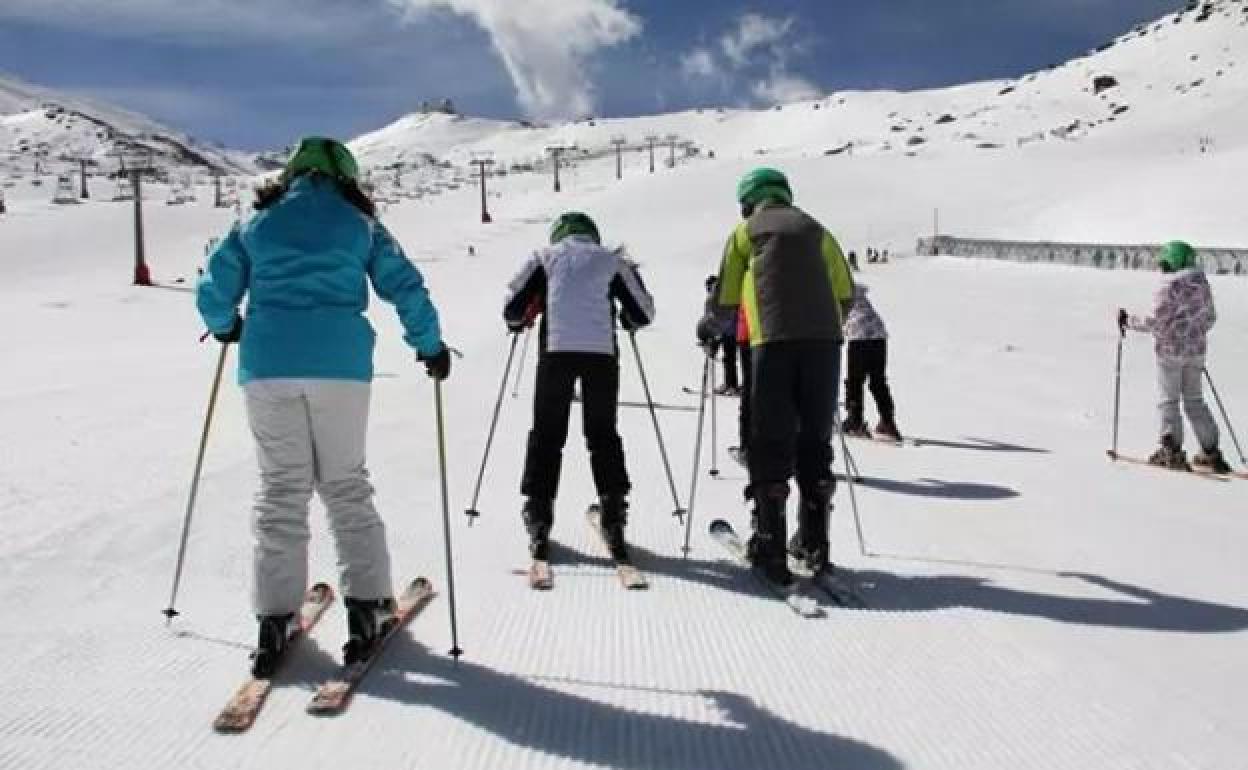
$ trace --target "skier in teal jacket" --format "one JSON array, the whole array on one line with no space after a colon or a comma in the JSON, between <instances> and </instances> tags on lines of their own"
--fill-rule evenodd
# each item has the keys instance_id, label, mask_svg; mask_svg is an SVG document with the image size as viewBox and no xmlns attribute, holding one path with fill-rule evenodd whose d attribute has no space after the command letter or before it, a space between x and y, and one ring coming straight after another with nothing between
<instances>
[{"instance_id":1,"label":"skier in teal jacket","mask_svg":"<svg viewBox=\"0 0 1248 770\"><path fill-rule=\"evenodd\" d=\"M276 183L259 190L255 217L234 227L212 253L197 289L197 306L207 328L223 343L240 342L239 380L244 389L248 418L257 445L262 484L254 504L253 606L259 622L259 641L253 664L255 676L271 676L289 638L307 585L308 504L315 490L325 504L335 541L349 631L343 657L347 663L368 659L394 618L393 585L384 525L373 504L373 491L364 462L375 334L365 315L369 282L381 298L395 305L409 344L435 380L449 376L450 357L422 276L377 217L372 203L358 186L356 162L346 146L326 138L305 138ZM239 314L239 305L247 295L246 322Z\"/></svg>"}]
</instances>

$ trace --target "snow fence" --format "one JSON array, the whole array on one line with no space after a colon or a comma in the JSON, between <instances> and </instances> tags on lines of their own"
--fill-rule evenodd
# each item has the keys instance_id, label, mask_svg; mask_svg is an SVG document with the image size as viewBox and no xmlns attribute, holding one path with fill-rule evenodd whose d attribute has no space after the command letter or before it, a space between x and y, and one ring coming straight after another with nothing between
<instances>
[{"instance_id":1,"label":"snow fence","mask_svg":"<svg viewBox=\"0 0 1248 770\"><path fill-rule=\"evenodd\" d=\"M945 255L972 258L1073 265L1111 269L1154 270L1162 244L1121 244L1087 243L1036 242L965 238L954 236L921 237L915 250L918 255ZM1198 259L1208 273L1223 275L1248 275L1248 249L1224 248L1196 248Z\"/></svg>"}]
</instances>

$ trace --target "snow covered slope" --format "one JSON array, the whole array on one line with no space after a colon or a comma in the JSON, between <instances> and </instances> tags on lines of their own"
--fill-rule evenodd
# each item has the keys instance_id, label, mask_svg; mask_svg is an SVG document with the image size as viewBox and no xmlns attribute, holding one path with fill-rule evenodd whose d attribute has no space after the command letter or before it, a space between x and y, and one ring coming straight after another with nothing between
<instances>
[{"instance_id":1,"label":"snow covered slope","mask_svg":"<svg viewBox=\"0 0 1248 770\"><path fill-rule=\"evenodd\" d=\"M31 171L38 165L46 172L65 167L64 157L86 157L109 171L117 166L116 152L121 151L150 154L154 164L169 171L181 169L217 170L226 173L254 173L255 167L245 155L206 145L141 115L5 78L0 78L0 171Z\"/></svg>"}]
</instances>

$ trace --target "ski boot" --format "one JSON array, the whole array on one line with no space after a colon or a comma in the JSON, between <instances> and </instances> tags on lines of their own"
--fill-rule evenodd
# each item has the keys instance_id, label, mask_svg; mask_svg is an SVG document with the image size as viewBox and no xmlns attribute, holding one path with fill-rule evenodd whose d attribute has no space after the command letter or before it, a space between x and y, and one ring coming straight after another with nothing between
<instances>
[{"instance_id":1,"label":"ski boot","mask_svg":"<svg viewBox=\"0 0 1248 770\"><path fill-rule=\"evenodd\" d=\"M902 442L903 438L898 429L893 416L882 416L875 429L875 435L880 438L884 438L893 441Z\"/></svg>"},{"instance_id":2,"label":"ski boot","mask_svg":"<svg viewBox=\"0 0 1248 770\"><path fill-rule=\"evenodd\" d=\"M549 534L553 521L553 500L546 498L528 497L522 510L522 517L529 536L529 550L531 558L537 561L549 561Z\"/></svg>"},{"instance_id":3,"label":"ski boot","mask_svg":"<svg viewBox=\"0 0 1248 770\"><path fill-rule=\"evenodd\" d=\"M379 642L394 626L397 621L397 605L393 598L363 600L346 597L344 603L347 612L348 630L348 640L343 648L344 664L349 665L368 660L375 651Z\"/></svg>"},{"instance_id":4,"label":"ski boot","mask_svg":"<svg viewBox=\"0 0 1248 770\"><path fill-rule=\"evenodd\" d=\"M787 482L766 484L754 494L754 531L747 544L747 556L752 564L769 581L781 586L791 586L794 582L794 578L788 567L784 545L786 524L785 519L785 508L789 490Z\"/></svg>"},{"instance_id":5,"label":"ski boot","mask_svg":"<svg viewBox=\"0 0 1248 770\"><path fill-rule=\"evenodd\" d=\"M625 564L631 563L630 555L624 532L627 519L628 504L623 494L607 494L600 497L601 512L600 517L600 522L602 533L611 557L616 563Z\"/></svg>"},{"instance_id":6,"label":"ski boot","mask_svg":"<svg viewBox=\"0 0 1248 770\"><path fill-rule=\"evenodd\" d=\"M788 544L788 554L801 563L805 569L814 574L829 567L828 521L831 509L831 499L835 489L835 479L817 481L812 488L802 490L799 506L799 522L797 530Z\"/></svg>"},{"instance_id":7,"label":"ski boot","mask_svg":"<svg viewBox=\"0 0 1248 770\"><path fill-rule=\"evenodd\" d=\"M1233 470L1225 460L1220 450L1216 447L1211 449L1206 449L1192 457L1191 461L1191 465L1196 468L1217 474L1229 474Z\"/></svg>"},{"instance_id":8,"label":"ski boot","mask_svg":"<svg viewBox=\"0 0 1248 770\"><path fill-rule=\"evenodd\" d=\"M284 653L293 630L291 626L296 622L294 613L279 614L258 616L259 630L257 647L252 654L252 675L257 678L266 679L271 678L275 672L279 660Z\"/></svg>"},{"instance_id":9,"label":"ski boot","mask_svg":"<svg viewBox=\"0 0 1248 770\"><path fill-rule=\"evenodd\" d=\"M870 431L862 415L861 407L859 405L856 410L852 404L847 407L847 413L846 418L842 421L841 426L842 433L847 436L869 439L871 435Z\"/></svg>"},{"instance_id":10,"label":"ski boot","mask_svg":"<svg viewBox=\"0 0 1248 770\"><path fill-rule=\"evenodd\" d=\"M1185 454L1170 435L1164 435L1161 440L1161 447L1149 457L1148 462L1154 465L1180 471L1190 471L1191 469L1186 458Z\"/></svg>"}]
</instances>

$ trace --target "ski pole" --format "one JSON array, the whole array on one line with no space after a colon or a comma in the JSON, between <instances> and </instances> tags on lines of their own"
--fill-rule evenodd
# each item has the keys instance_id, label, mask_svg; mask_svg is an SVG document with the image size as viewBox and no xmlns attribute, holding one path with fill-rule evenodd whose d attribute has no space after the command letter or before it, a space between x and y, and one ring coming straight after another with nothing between
<instances>
[{"instance_id":1,"label":"ski pole","mask_svg":"<svg viewBox=\"0 0 1248 770\"><path fill-rule=\"evenodd\" d=\"M512 338L493 414L488 432L484 451L470 507L464 511L468 518L470 526L480 514L476 508L487 462L499 417L514 354L519 336L519 332L512 332Z\"/></svg>"},{"instance_id":2,"label":"ski pole","mask_svg":"<svg viewBox=\"0 0 1248 770\"><path fill-rule=\"evenodd\" d=\"M513 399L518 397L518 393L522 377L523 369L527 354L530 338L532 330L531 326L525 331L524 342L521 348L521 354L518 365L513 389L511 395Z\"/></svg>"},{"instance_id":3,"label":"ski pole","mask_svg":"<svg viewBox=\"0 0 1248 770\"><path fill-rule=\"evenodd\" d=\"M845 459L847 470L852 470L852 476L855 481L860 480L862 477L861 471L857 465L856 461L846 444L843 448L843 452Z\"/></svg>"},{"instance_id":4,"label":"ski pole","mask_svg":"<svg viewBox=\"0 0 1248 770\"><path fill-rule=\"evenodd\" d=\"M228 350L230 343L222 343L213 380L196 459L181 535L169 605L164 611L167 626L178 613L175 607L184 563L190 528L211 422L214 412Z\"/></svg>"},{"instance_id":5,"label":"ski pole","mask_svg":"<svg viewBox=\"0 0 1248 770\"><path fill-rule=\"evenodd\" d=\"M441 380L434 381L440 481L443 521L450 623L452 646L448 653L457 661L463 652L458 643L454 577L449 508L444 420Z\"/></svg>"},{"instance_id":6,"label":"ski pole","mask_svg":"<svg viewBox=\"0 0 1248 770\"><path fill-rule=\"evenodd\" d=\"M685 511L680 505L670 464L660 428L654 401L650 390L636 339L634 330L629 330L629 336L634 352L639 374L645 394L666 474L675 508L673 515L679 520L683 518Z\"/></svg>"},{"instance_id":7,"label":"ski pole","mask_svg":"<svg viewBox=\"0 0 1248 770\"><path fill-rule=\"evenodd\" d=\"M1228 416L1207 367L1203 369L1223 418L1240 458L1242 464L1248 464Z\"/></svg>"},{"instance_id":8,"label":"ski pole","mask_svg":"<svg viewBox=\"0 0 1248 770\"><path fill-rule=\"evenodd\" d=\"M694 511L704 422L705 409L708 396L708 380L712 367L713 358L709 351L706 352L701 381L701 391L691 476L688 515L682 552L687 556L691 550L690 544L693 516Z\"/></svg>"},{"instance_id":9,"label":"ski pole","mask_svg":"<svg viewBox=\"0 0 1248 770\"><path fill-rule=\"evenodd\" d=\"M717 466L717 422L716 377L715 368L712 363L709 375L709 383L710 387L709 396L710 402L711 446L711 464L708 472L711 477L715 478L719 476L719 470ZM692 506L692 499L690 505Z\"/></svg>"},{"instance_id":10,"label":"ski pole","mask_svg":"<svg viewBox=\"0 0 1248 770\"><path fill-rule=\"evenodd\" d=\"M1120 335L1117 342L1117 347L1115 371L1114 401L1112 431L1112 448L1109 453L1110 459L1117 459L1121 387L1121 368L1123 352L1123 345L1125 338L1125 327L1120 319L1119 326Z\"/></svg>"},{"instance_id":11,"label":"ski pole","mask_svg":"<svg viewBox=\"0 0 1248 770\"><path fill-rule=\"evenodd\" d=\"M836 429L840 437L843 451L845 455L846 475L857 538L861 555L865 557L870 555L866 549L862 526L854 488L854 474L850 470L850 458L847 440L844 433L840 428L839 421Z\"/></svg>"}]
</instances>

